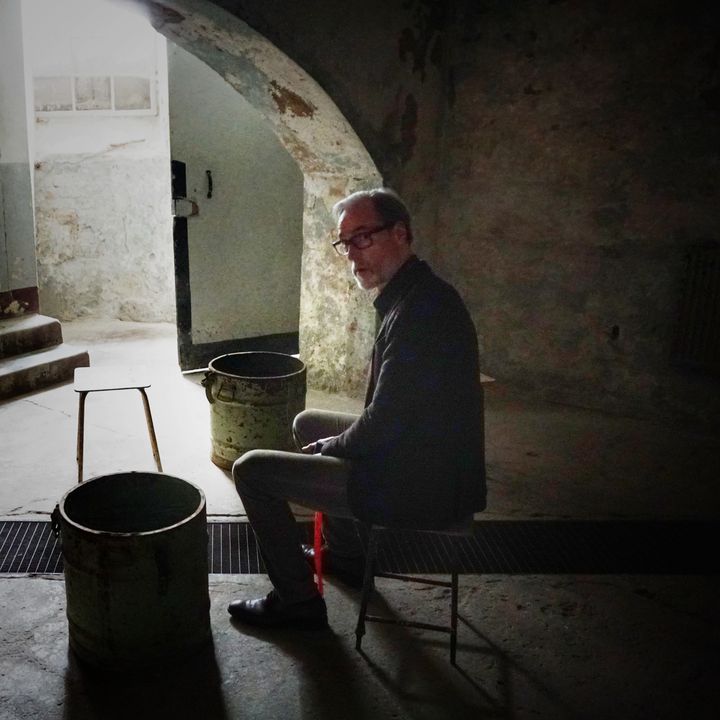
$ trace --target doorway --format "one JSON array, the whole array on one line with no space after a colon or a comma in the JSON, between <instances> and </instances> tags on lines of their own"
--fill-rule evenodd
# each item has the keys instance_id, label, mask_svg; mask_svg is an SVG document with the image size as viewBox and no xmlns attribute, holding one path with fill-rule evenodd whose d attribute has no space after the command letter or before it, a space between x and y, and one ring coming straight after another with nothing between
<instances>
[{"instance_id":1,"label":"doorway","mask_svg":"<svg viewBox=\"0 0 720 720\"><path fill-rule=\"evenodd\" d=\"M261 115L217 73L192 54L168 42L169 118L173 178L175 263L179 361L183 371L205 367L211 359L225 353L252 350L269 350L288 353L298 353L303 207L303 173Z\"/></svg>"}]
</instances>

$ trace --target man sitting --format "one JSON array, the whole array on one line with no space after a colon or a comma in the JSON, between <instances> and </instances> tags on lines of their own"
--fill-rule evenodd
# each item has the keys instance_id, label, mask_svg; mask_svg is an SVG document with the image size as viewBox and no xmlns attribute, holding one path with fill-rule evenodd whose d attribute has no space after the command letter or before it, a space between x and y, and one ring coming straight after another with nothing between
<instances>
[{"instance_id":1,"label":"man sitting","mask_svg":"<svg viewBox=\"0 0 720 720\"><path fill-rule=\"evenodd\" d=\"M382 321L374 345L364 411L359 416L315 410L304 411L295 418L293 431L303 454L266 450L251 450L236 461L232 470L236 485L259 544L274 589L265 598L233 601L227 610L239 621L264 626L291 625L314 628L327 626L326 606L314 583L309 550L300 546L290 501L325 513L326 564L350 584L359 585L364 562L357 522L439 529L485 507L486 492L482 435L483 413L476 330L458 291L437 276L412 250L411 218L402 200L387 188L356 192L338 203L333 210L338 223L334 248L349 261L354 278L361 289L378 291L373 303Z\"/></svg>"}]
</instances>

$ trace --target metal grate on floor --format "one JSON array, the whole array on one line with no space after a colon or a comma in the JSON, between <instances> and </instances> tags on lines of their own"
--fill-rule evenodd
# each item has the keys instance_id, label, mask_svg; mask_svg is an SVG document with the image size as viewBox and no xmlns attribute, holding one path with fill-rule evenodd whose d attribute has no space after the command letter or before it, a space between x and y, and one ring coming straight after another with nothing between
<instances>
[{"instance_id":1,"label":"metal grate on floor","mask_svg":"<svg viewBox=\"0 0 720 720\"><path fill-rule=\"evenodd\" d=\"M481 521L476 524L474 536L457 538L416 532L395 533L388 531L379 551L379 568L386 572L443 573L450 567L451 543L455 543L460 569L462 573L515 574L717 574L720 570L718 555L706 552L715 545L720 527L718 522L665 522ZM55 538L47 521L0 521L0 574L46 574L61 573L63 569L60 542ZM208 556L210 572L222 574L249 574L264 573L265 569L253 531L246 522L208 523ZM300 523L300 532L309 543L312 532L312 523Z\"/></svg>"},{"instance_id":2,"label":"metal grate on floor","mask_svg":"<svg viewBox=\"0 0 720 720\"><path fill-rule=\"evenodd\" d=\"M210 573L231 574L251 574L264 573L265 569L254 533L248 522L240 522L228 523L208 523L208 556Z\"/></svg>"},{"instance_id":3,"label":"metal grate on floor","mask_svg":"<svg viewBox=\"0 0 720 720\"><path fill-rule=\"evenodd\" d=\"M29 573L50 574L62 572L62 559L59 542L52 532L50 523L46 521L41 522L33 521L5 521L0 524L0 574L19 574Z\"/></svg>"},{"instance_id":4,"label":"metal grate on floor","mask_svg":"<svg viewBox=\"0 0 720 720\"><path fill-rule=\"evenodd\" d=\"M0 574L54 574L63 572L63 563L60 539L54 536L49 521L6 521L0 523ZM208 523L208 551L209 569L210 573L239 574L265 573L265 568L257 546L255 536L248 523Z\"/></svg>"}]
</instances>

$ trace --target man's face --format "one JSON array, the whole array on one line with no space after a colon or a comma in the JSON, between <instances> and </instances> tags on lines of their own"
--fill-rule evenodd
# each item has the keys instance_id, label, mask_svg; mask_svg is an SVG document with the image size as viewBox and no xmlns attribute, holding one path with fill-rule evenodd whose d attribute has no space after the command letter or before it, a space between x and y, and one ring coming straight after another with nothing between
<instances>
[{"instance_id":1,"label":"man's face","mask_svg":"<svg viewBox=\"0 0 720 720\"><path fill-rule=\"evenodd\" d=\"M368 248L358 249L351 243L347 257L351 264L352 273L358 285L363 289L382 289L409 257L412 253L406 238L406 230L402 222L396 224L372 235L372 243ZM375 209L371 199L364 198L347 207L339 217L338 232L340 239L348 239L359 233L380 228L385 224Z\"/></svg>"}]
</instances>

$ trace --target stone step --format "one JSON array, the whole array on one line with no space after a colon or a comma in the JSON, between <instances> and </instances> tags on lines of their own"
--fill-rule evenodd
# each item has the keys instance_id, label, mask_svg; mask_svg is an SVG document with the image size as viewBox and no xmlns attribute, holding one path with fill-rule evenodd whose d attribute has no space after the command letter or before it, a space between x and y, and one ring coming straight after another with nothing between
<instances>
[{"instance_id":1,"label":"stone step","mask_svg":"<svg viewBox=\"0 0 720 720\"><path fill-rule=\"evenodd\" d=\"M6 399L73 379L74 368L89 366L89 356L86 350L62 344L51 348L24 354L0 360L0 400Z\"/></svg>"},{"instance_id":2,"label":"stone step","mask_svg":"<svg viewBox=\"0 0 720 720\"><path fill-rule=\"evenodd\" d=\"M0 321L0 359L7 358L59 345L62 341L62 333L60 321L37 313Z\"/></svg>"}]
</instances>

